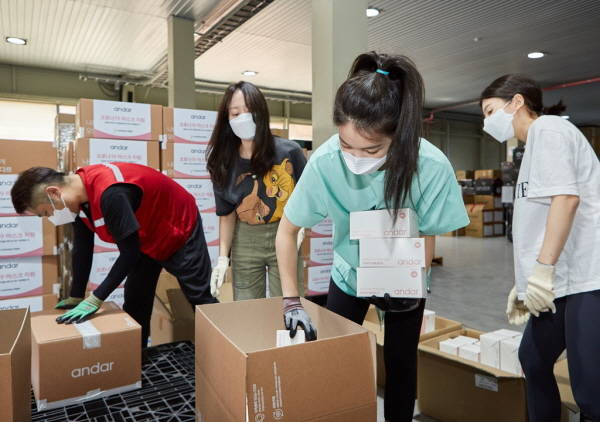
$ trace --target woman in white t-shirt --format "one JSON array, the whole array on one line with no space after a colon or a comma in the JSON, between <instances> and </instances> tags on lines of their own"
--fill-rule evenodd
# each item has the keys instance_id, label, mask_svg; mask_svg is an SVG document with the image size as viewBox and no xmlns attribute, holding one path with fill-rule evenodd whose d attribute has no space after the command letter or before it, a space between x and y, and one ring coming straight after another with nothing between
<instances>
[{"instance_id":1,"label":"woman in white t-shirt","mask_svg":"<svg viewBox=\"0 0 600 422\"><path fill-rule=\"evenodd\" d=\"M506 75L491 83L482 93L480 102L485 119L483 129L501 143L515 136L526 144L516 188L513 225L515 276L515 286L509 294L507 312L509 322L522 325L529 319L518 354L527 380L529 422L559 422L561 412L560 397L553 371L554 363L566 348L574 398L584 414L600 422L600 162L584 135L569 121L549 113L542 107L542 90L533 80L517 75ZM565 109L560 102L555 111L561 112Z\"/></svg>"}]
</instances>

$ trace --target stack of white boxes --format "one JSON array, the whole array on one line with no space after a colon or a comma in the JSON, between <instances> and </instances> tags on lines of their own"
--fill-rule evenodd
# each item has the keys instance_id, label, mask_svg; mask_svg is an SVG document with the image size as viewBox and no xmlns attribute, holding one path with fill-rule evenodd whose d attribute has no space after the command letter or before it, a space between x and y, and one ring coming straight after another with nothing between
<instances>
[{"instance_id":1,"label":"stack of white boxes","mask_svg":"<svg viewBox=\"0 0 600 422\"><path fill-rule=\"evenodd\" d=\"M359 240L360 260L360 265L357 271L357 297L369 297L373 296L382 297L387 293L390 297L407 298L423 298L427 296L425 266L425 242L423 238L419 238L418 217L412 209L399 209L397 213L397 220L393 222L393 217L388 210L378 210L359 212L351 212L350 217L350 240Z\"/></svg>"},{"instance_id":2,"label":"stack of white boxes","mask_svg":"<svg viewBox=\"0 0 600 422\"><path fill-rule=\"evenodd\" d=\"M326 218L321 222L310 229L306 229L306 236L303 243L302 252L305 262L305 292L306 296L314 296L328 294L330 280L331 268L333 261L333 237L334 227L333 222L330 218Z\"/></svg>"}]
</instances>

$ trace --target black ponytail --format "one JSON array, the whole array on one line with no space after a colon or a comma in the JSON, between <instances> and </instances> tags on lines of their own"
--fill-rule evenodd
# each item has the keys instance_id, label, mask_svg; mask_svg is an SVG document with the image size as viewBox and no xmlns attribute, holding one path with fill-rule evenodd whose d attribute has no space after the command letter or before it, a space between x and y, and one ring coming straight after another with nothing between
<instances>
[{"instance_id":1,"label":"black ponytail","mask_svg":"<svg viewBox=\"0 0 600 422\"><path fill-rule=\"evenodd\" d=\"M415 65L409 58L399 55L378 54L374 51L357 56L353 64L348 78L337 91L334 109L334 125L339 126L351 121L358 131L389 136L392 140L387 156L384 195L386 206L390 209L400 209L407 199L411 200L410 192L414 176L417 172L422 122L422 113L424 98L424 86L422 78Z\"/></svg>"},{"instance_id":2,"label":"black ponytail","mask_svg":"<svg viewBox=\"0 0 600 422\"><path fill-rule=\"evenodd\" d=\"M480 107L483 99L494 98L501 98L509 102L517 93L523 96L525 104L530 111L537 116L544 114L547 115L560 115L567 109L561 100L555 105L548 107L543 107L543 91L537 82L523 75L515 74L507 74L495 80L487 87L482 92L480 98Z\"/></svg>"}]
</instances>

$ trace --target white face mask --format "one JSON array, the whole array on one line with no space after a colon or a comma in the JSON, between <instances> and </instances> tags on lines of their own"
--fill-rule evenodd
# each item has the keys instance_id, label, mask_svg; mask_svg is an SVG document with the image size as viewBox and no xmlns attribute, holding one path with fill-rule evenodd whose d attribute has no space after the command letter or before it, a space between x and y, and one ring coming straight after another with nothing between
<instances>
[{"instance_id":1,"label":"white face mask","mask_svg":"<svg viewBox=\"0 0 600 422\"><path fill-rule=\"evenodd\" d=\"M514 113L510 114L504 111L509 102L503 108L498 110L488 117L484 118L484 125L483 130L493 137L498 141L502 143L515 136L514 129L512 124L514 116Z\"/></svg>"},{"instance_id":2,"label":"white face mask","mask_svg":"<svg viewBox=\"0 0 600 422\"><path fill-rule=\"evenodd\" d=\"M67 224L74 222L77 215L77 213L70 211L61 195L61 199L64 208L58 211L55 207L51 197L48 195L50 201L54 210L53 215L48 217L49 221L50 221L56 226Z\"/></svg>"},{"instance_id":3,"label":"white face mask","mask_svg":"<svg viewBox=\"0 0 600 422\"><path fill-rule=\"evenodd\" d=\"M254 139L256 132L256 125L254 121L251 113L243 113L229 121L231 127L235 135L242 139Z\"/></svg>"},{"instance_id":4,"label":"white face mask","mask_svg":"<svg viewBox=\"0 0 600 422\"><path fill-rule=\"evenodd\" d=\"M373 173L378 170L386 162L387 154L380 158L362 157L357 157L345 151L342 151L343 157L347 167L353 173L359 175L369 174Z\"/></svg>"}]
</instances>

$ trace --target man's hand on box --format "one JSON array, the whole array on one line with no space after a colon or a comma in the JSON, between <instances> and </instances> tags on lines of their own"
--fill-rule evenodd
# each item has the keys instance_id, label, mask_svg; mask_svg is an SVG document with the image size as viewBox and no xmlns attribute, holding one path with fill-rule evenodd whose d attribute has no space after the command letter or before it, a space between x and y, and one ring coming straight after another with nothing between
<instances>
[{"instance_id":1,"label":"man's hand on box","mask_svg":"<svg viewBox=\"0 0 600 422\"><path fill-rule=\"evenodd\" d=\"M312 341L317 339L317 330L313 325L309 315L307 314L302 305L299 297L287 297L283 299L283 307L284 321L286 329L290 331L290 337L294 339L298 326L302 327L305 333L305 337L306 341Z\"/></svg>"},{"instance_id":2,"label":"man's hand on box","mask_svg":"<svg viewBox=\"0 0 600 422\"><path fill-rule=\"evenodd\" d=\"M92 294L90 294L87 299L84 300L80 303L74 308L62 315L56 318L57 323L61 324L62 323L68 324L75 323L80 323L85 321L92 315L99 310L103 303L103 301L97 298Z\"/></svg>"},{"instance_id":3,"label":"man's hand on box","mask_svg":"<svg viewBox=\"0 0 600 422\"><path fill-rule=\"evenodd\" d=\"M55 309L73 309L83 301L83 298L69 297L59 302L55 307Z\"/></svg>"}]
</instances>

